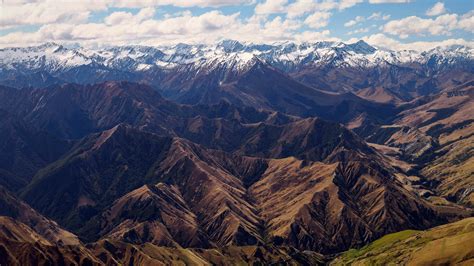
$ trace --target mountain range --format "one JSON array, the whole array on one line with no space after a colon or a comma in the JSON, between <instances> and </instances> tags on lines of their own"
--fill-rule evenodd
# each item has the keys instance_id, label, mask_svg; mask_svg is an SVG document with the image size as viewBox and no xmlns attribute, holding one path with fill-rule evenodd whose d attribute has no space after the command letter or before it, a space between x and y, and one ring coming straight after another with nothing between
<instances>
[{"instance_id":1,"label":"mountain range","mask_svg":"<svg viewBox=\"0 0 474 266\"><path fill-rule=\"evenodd\" d=\"M378 246L402 232L417 232L445 224L459 229L459 223L470 223L474 205L474 127L474 66L472 47L451 46L423 52L379 50L362 41L350 44L331 42L308 43L250 44L227 40L214 45L129 46L94 49L50 43L34 47L0 49L0 264L13 265L106 265L180 263L196 265L271 264L308 265L362 261L366 250L374 250L371 255L380 257L385 249ZM469 261L474 253L463 250L457 262ZM442 238L454 237L450 230L452 234L442 231ZM416 233L423 237L433 237L428 233ZM399 253L399 261L409 261Z\"/></svg>"},{"instance_id":2,"label":"mountain range","mask_svg":"<svg viewBox=\"0 0 474 266\"><path fill-rule=\"evenodd\" d=\"M123 46L90 49L77 46L67 46L51 43L33 47L0 49L0 84L16 87L43 87L48 85L74 82L82 84L95 83L109 80L143 82L162 92L164 96L172 98L183 103L193 103L222 96L209 92L214 91L224 93L250 69L265 66L276 70L311 88L333 92L351 92L378 102L397 102L409 100L470 81L469 75L472 75L474 52L471 47L457 46L440 47L426 51L403 50L395 51L373 47L363 41L348 44L337 42L254 44L225 40L213 45L194 45L180 44L172 46Z\"/></svg>"}]
</instances>

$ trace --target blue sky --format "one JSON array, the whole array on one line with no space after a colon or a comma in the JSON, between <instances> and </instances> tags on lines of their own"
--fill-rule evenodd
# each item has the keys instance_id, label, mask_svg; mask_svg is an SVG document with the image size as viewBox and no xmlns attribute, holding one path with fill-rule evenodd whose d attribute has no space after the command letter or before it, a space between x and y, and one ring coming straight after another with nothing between
<instances>
[{"instance_id":1,"label":"blue sky","mask_svg":"<svg viewBox=\"0 0 474 266\"><path fill-rule=\"evenodd\" d=\"M50 41L98 46L105 45L137 44L156 45L181 42L194 43L214 42L223 39L234 39L251 42L304 41L314 41L327 40L351 42L362 38L371 44L383 47L403 49L410 46L418 47L451 44L472 45L474 25L474 1L468 0L435 1L423 0L242 0L138 0L134 1L118 0L103 0L99 1L87 0L46 0L42 1L22 0L3 0L0 9L0 46L21 46L37 44Z\"/></svg>"}]
</instances>

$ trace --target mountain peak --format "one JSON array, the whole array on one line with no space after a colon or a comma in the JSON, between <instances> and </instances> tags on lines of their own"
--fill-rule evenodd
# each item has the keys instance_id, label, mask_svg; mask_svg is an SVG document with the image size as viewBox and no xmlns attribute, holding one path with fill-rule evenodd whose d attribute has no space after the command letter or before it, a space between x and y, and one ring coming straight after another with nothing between
<instances>
[{"instance_id":1,"label":"mountain peak","mask_svg":"<svg viewBox=\"0 0 474 266\"><path fill-rule=\"evenodd\" d=\"M370 54L374 53L377 49L372 46L368 44L364 41L363 40L359 40L358 42L347 45L347 47L349 47L355 52L362 54Z\"/></svg>"},{"instance_id":2,"label":"mountain peak","mask_svg":"<svg viewBox=\"0 0 474 266\"><path fill-rule=\"evenodd\" d=\"M242 51L242 50L244 47L245 46L241 43L235 40L231 40L227 39L225 40L223 40L217 44L218 49L219 48L222 48L225 52L229 53L230 52L235 52Z\"/></svg>"},{"instance_id":3,"label":"mountain peak","mask_svg":"<svg viewBox=\"0 0 474 266\"><path fill-rule=\"evenodd\" d=\"M362 40L349 44L341 42L322 41L313 43L305 43L283 42L271 44L258 44L244 43L234 40L223 40L214 45L196 44L186 44L182 43L170 46L153 47L149 46L116 46L103 49L91 49L63 46L56 43L46 43L40 46L17 49L13 48L0 49L0 67L11 71L20 70L22 74L27 75L41 71L61 80L55 81L50 79L49 83L60 83L62 79L70 80L69 75L79 72L76 83L90 83L91 76L100 76L100 80L113 80L122 79L131 80L142 79L138 75L149 73L154 73L161 70L168 72L195 69L242 70L251 65L255 56L284 72L290 72L312 66L337 66L365 68L380 65L393 64L398 65L410 63L426 64L433 56L444 59L435 65L443 64L450 66L464 59L473 60L474 56L474 49L457 46L446 49L435 49L424 52L411 51L407 52L377 49ZM27 81L33 83L39 81Z\"/></svg>"},{"instance_id":4,"label":"mountain peak","mask_svg":"<svg viewBox=\"0 0 474 266\"><path fill-rule=\"evenodd\" d=\"M47 42L43 44L42 44L36 47L39 49L43 49L56 48L60 48L63 46L55 42Z\"/></svg>"}]
</instances>

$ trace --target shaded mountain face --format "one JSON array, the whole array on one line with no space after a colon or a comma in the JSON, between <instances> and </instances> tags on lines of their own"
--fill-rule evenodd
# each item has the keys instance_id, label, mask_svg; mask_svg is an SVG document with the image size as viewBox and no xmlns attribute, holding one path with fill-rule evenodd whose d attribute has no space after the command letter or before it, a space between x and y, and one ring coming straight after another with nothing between
<instances>
[{"instance_id":1,"label":"shaded mountain face","mask_svg":"<svg viewBox=\"0 0 474 266\"><path fill-rule=\"evenodd\" d=\"M0 217L4 216L26 225L38 235L39 235L46 240L43 242L53 243L59 245L79 245L80 243L77 236L63 229L55 222L43 216L4 188L0 186ZM20 233L19 237L21 237Z\"/></svg>"},{"instance_id":2,"label":"shaded mountain face","mask_svg":"<svg viewBox=\"0 0 474 266\"><path fill-rule=\"evenodd\" d=\"M19 90L7 87L0 87L0 108L7 110L13 115L23 118L24 122L34 129L46 131L60 138L74 139L81 138L91 133L109 129L120 123L126 123L150 131L162 134L179 135L182 127L186 127L195 119L202 117L212 123L219 123L219 119L226 119L231 127L237 127L239 123L253 123L265 121L276 124L284 123L298 119L285 114L268 111L258 111L250 107L237 107L224 101L219 102L213 105L197 105L193 106L181 105L165 100L156 91L145 85L126 82L108 82L89 86L75 85L56 86L44 89L32 90L25 89Z\"/></svg>"},{"instance_id":3,"label":"shaded mountain face","mask_svg":"<svg viewBox=\"0 0 474 266\"><path fill-rule=\"evenodd\" d=\"M127 123L144 129L162 134L173 134L179 136L187 133L179 131L199 115L205 120L215 120L206 122L213 124L223 123L232 128L241 127L238 123L251 123L262 122L281 124L297 120L297 116L307 117L316 115L328 120L346 123L362 115L374 123L380 123L388 119L395 110L393 106L369 102L351 94L338 95L317 91L298 83L271 69L264 67L273 74L263 74L269 78L264 80L255 75L230 88L232 96L211 98L205 96L206 101L191 102L198 105L183 105L168 101L161 97L159 93L146 85L124 82L109 82L92 85L64 85L34 90L26 89L18 90L6 87L0 88L0 107L22 118L29 124L35 128L49 132L60 138L80 138L90 133L111 128L119 123ZM278 85L279 89L267 85L271 82ZM229 121L216 121L220 117ZM256 80L261 85L252 85Z\"/></svg>"},{"instance_id":4,"label":"shaded mountain face","mask_svg":"<svg viewBox=\"0 0 474 266\"><path fill-rule=\"evenodd\" d=\"M127 129L119 125L107 131L89 136L80 141L62 158L38 172L24 192L24 198L31 202L35 208L63 223L65 218L78 224L82 224L84 220L89 218L96 205L110 203L105 200L111 199L147 182L153 182L153 175L146 176L157 159L162 158L171 142L171 138L155 136L149 133L137 134L131 134ZM55 186L55 193L41 193L51 186ZM115 169L112 175L107 174L110 168ZM102 176L108 176L107 178L99 178Z\"/></svg>"},{"instance_id":5,"label":"shaded mountain face","mask_svg":"<svg viewBox=\"0 0 474 266\"><path fill-rule=\"evenodd\" d=\"M206 248L233 245L259 245L266 244L285 245L327 253L343 250L353 246L358 246L386 233L409 228L425 228L464 214L461 209L444 210L432 205L406 189L396 178L397 170L390 167L383 156L370 148L359 138L345 129L339 129L342 133L333 140L318 137L317 132L327 130L322 122L312 121L309 133L302 138L317 140L317 144L330 143L320 150L305 146L307 154L298 149L286 149L281 154L279 146L269 149L270 153L262 155L267 158L250 157L209 149L180 138L163 137L122 125L84 138L65 156L38 173L22 194L24 199L37 209L58 221L88 241L95 241L102 238L136 244L150 243L170 247L197 247ZM45 187L56 186L55 191L46 191ZM313 152L325 157L310 157ZM281 139L291 140L284 134Z\"/></svg>"},{"instance_id":6,"label":"shaded mountain face","mask_svg":"<svg viewBox=\"0 0 474 266\"><path fill-rule=\"evenodd\" d=\"M297 117L274 111L257 110L250 107L238 107L226 102L222 102L211 105L180 105L163 99L158 93L148 86L124 82L109 82L90 86L70 85L34 90L18 90L6 87L0 88L0 108L4 108L19 116L23 117L24 121L36 129L49 132L59 138L79 138L91 133L111 128L120 123L126 123L142 129L160 134L186 138L209 147L232 151L242 149L246 153L254 155L263 148L252 152L252 141L263 147L265 141L270 143L277 138L283 138L278 134L285 134L291 138L299 138L300 144L304 136L292 136L292 128L310 134L311 128L316 120L312 118L303 120ZM345 120L358 113L352 109L342 108L347 117L341 114L340 119ZM359 106L361 111L375 113L370 111L373 106L366 108ZM328 114L329 118L334 116L340 111L336 110L333 114ZM275 149L287 149L292 147L275 147ZM377 115L373 115L373 121L378 120ZM324 130L329 135L330 127ZM334 129L338 131L340 127L336 125ZM269 139L260 142L263 137ZM321 156L317 152L312 156ZM318 98L325 98L319 94ZM316 122L322 125L325 122ZM299 143L290 144L295 146Z\"/></svg>"},{"instance_id":7,"label":"shaded mountain face","mask_svg":"<svg viewBox=\"0 0 474 266\"><path fill-rule=\"evenodd\" d=\"M39 169L43 167L57 159L69 149L70 143L56 138L46 132L36 130L27 124L20 118L0 109L0 185L5 187L12 191L16 191L27 184Z\"/></svg>"}]
</instances>

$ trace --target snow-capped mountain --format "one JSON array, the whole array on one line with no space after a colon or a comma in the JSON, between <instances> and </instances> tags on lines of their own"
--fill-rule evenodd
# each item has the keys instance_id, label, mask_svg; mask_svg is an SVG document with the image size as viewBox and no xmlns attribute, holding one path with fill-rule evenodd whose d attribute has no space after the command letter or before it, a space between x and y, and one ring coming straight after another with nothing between
<instances>
[{"instance_id":1,"label":"snow-capped mountain","mask_svg":"<svg viewBox=\"0 0 474 266\"><path fill-rule=\"evenodd\" d=\"M119 46L96 49L90 49L78 46L70 47L54 43L48 43L33 47L0 49L0 84L19 88L24 87L44 87L55 84L72 83L86 84L114 80L122 80L146 83L159 90L164 96L187 103L194 103L198 97L207 97L203 92L209 89L225 91L228 85L238 81L250 71L256 71L260 68L270 68L307 86L315 89L340 93L353 92L366 98L387 101L404 101L443 90L447 86L458 85L471 80L474 74L474 48L459 46L439 47L431 50L420 52L412 50L396 51L376 48L362 41L348 44L340 42L295 43L287 42L272 44L243 43L231 40L225 40L213 45L199 45L179 44L171 46ZM257 86L255 80L247 86ZM251 77L258 79L258 73Z\"/></svg>"},{"instance_id":2,"label":"snow-capped mountain","mask_svg":"<svg viewBox=\"0 0 474 266\"><path fill-rule=\"evenodd\" d=\"M453 64L461 60L474 60L474 49L462 46L441 47L422 52L418 52L410 50L400 51L393 51L374 48L363 41L347 44L340 42L327 42L305 43L298 44L290 42L269 45L261 44L246 44L231 40L225 40L213 45L193 45L181 44L170 46L147 47L143 46L123 46L100 49L70 48L54 43L47 43L39 46L23 48L10 48L0 49L0 65L2 69L7 70L35 71L39 70L53 73L80 66L96 65L123 71L144 71L152 68L171 69L186 65L192 65L197 68L211 68L225 65L229 68L239 70L243 69L257 58L282 70L290 72L305 66L321 66L330 65L340 67L370 67L388 64L404 64L414 62L423 64L428 63Z\"/></svg>"}]
</instances>

